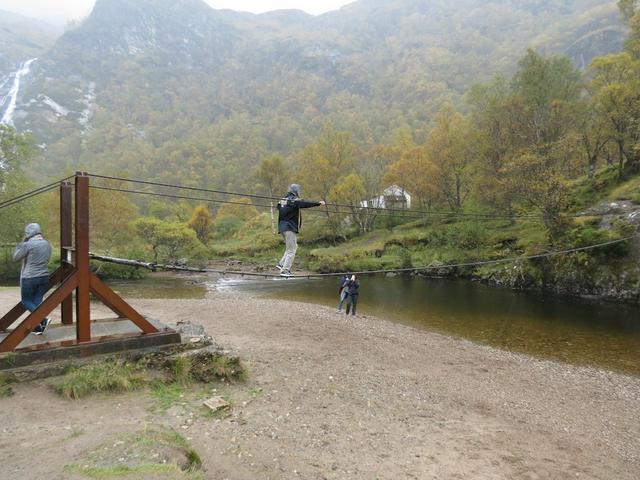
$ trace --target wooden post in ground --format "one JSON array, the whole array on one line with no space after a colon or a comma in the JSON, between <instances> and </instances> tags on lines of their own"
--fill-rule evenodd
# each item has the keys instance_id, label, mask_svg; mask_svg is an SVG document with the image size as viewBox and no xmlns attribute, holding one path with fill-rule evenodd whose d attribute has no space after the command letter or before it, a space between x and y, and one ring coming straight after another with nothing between
<instances>
[{"instance_id":1,"label":"wooden post in ground","mask_svg":"<svg viewBox=\"0 0 640 480\"><path fill-rule=\"evenodd\" d=\"M89 178L85 172L77 172L75 179L75 263L77 275L76 302L76 329L78 342L87 342L91 341L90 326L90 287L89 252Z\"/></svg>"},{"instance_id":2,"label":"wooden post in ground","mask_svg":"<svg viewBox=\"0 0 640 480\"><path fill-rule=\"evenodd\" d=\"M63 182L60 186L60 252L62 276L63 281L73 270L73 266L67 258L68 251L67 248L71 248L73 244L72 213L72 202L73 186L68 182ZM72 295L70 295L61 302L61 316L63 324L73 324L73 302Z\"/></svg>"}]
</instances>

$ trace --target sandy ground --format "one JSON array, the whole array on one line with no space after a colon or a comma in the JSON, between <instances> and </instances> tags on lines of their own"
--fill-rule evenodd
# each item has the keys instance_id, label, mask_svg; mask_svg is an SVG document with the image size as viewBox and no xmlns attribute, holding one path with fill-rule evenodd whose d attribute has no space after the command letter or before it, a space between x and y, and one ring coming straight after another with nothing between
<instances>
[{"instance_id":1,"label":"sandy ground","mask_svg":"<svg viewBox=\"0 0 640 480\"><path fill-rule=\"evenodd\" d=\"M603 371L538 360L387 322L373 317L340 317L331 308L218 292L203 300L138 300L131 302L144 314L169 323L185 320L203 324L218 343L239 353L250 367L250 379L243 385L215 387L234 401L229 415L211 419L181 404L158 412L149 392L93 397L79 401L61 400L45 381L14 385L14 397L0 399L0 466L2 479L82 478L66 472L65 465L81 464L89 450L119 434L135 431L149 424L169 425L184 435L204 459L204 478L211 479L570 479L640 479L640 379ZM0 291L0 310L5 311L15 299L16 291Z\"/></svg>"}]
</instances>

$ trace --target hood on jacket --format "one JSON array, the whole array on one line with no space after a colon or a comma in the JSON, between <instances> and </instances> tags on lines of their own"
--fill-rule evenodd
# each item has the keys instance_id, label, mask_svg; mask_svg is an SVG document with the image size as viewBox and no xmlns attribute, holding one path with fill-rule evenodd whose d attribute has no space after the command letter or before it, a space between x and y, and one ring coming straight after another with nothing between
<instances>
[{"instance_id":1,"label":"hood on jacket","mask_svg":"<svg viewBox=\"0 0 640 480\"><path fill-rule=\"evenodd\" d=\"M36 235L41 234L42 234L42 231L40 225L36 223L29 223L25 228L25 235L27 239L31 238Z\"/></svg>"},{"instance_id":2,"label":"hood on jacket","mask_svg":"<svg viewBox=\"0 0 640 480\"><path fill-rule=\"evenodd\" d=\"M288 192L293 194L297 197L299 197L301 188L300 185L296 184L291 184L289 187Z\"/></svg>"}]
</instances>

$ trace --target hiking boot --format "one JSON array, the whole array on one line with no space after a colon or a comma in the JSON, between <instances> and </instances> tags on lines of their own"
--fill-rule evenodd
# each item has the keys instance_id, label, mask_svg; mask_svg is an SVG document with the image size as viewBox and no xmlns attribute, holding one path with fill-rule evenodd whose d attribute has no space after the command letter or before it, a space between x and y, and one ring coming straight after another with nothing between
<instances>
[{"instance_id":1,"label":"hiking boot","mask_svg":"<svg viewBox=\"0 0 640 480\"><path fill-rule=\"evenodd\" d=\"M50 324L51 323L51 319L47 318L46 317L40 325L41 327L41 333L44 333Z\"/></svg>"},{"instance_id":2,"label":"hiking boot","mask_svg":"<svg viewBox=\"0 0 640 480\"><path fill-rule=\"evenodd\" d=\"M33 330L32 334L33 333L36 335L42 335L45 331L51 322L50 318L46 318Z\"/></svg>"},{"instance_id":3,"label":"hiking boot","mask_svg":"<svg viewBox=\"0 0 640 480\"><path fill-rule=\"evenodd\" d=\"M281 277L287 277L285 278L293 277L293 275L290 270L288 270L282 269L281 273L280 274Z\"/></svg>"},{"instance_id":4,"label":"hiking boot","mask_svg":"<svg viewBox=\"0 0 640 480\"><path fill-rule=\"evenodd\" d=\"M277 265L276 263L276 268L281 272L283 271L283 267L279 262Z\"/></svg>"}]
</instances>

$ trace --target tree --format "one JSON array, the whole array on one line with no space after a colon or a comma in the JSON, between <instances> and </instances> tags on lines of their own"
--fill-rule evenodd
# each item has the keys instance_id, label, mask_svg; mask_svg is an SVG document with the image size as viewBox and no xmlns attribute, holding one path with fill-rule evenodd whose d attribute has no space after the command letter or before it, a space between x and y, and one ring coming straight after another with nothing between
<instances>
[{"instance_id":1,"label":"tree","mask_svg":"<svg viewBox=\"0 0 640 480\"><path fill-rule=\"evenodd\" d=\"M638 0L618 0L618 6L622 14L623 19L627 24L629 28L629 36L625 45L626 51L632 55L636 59L640 59L640 13L638 9L639 5Z\"/></svg>"},{"instance_id":2,"label":"tree","mask_svg":"<svg viewBox=\"0 0 640 480\"><path fill-rule=\"evenodd\" d=\"M23 170L27 161L32 158L35 151L35 146L33 138L30 135L18 133L14 128L0 123L0 182L5 183L6 175L21 173Z\"/></svg>"},{"instance_id":3,"label":"tree","mask_svg":"<svg viewBox=\"0 0 640 480\"><path fill-rule=\"evenodd\" d=\"M246 222L258 216L258 211L248 198L240 198L233 201L236 203L231 203L223 204L219 209L214 220L213 225L214 234L218 238L227 238L239 231Z\"/></svg>"},{"instance_id":4,"label":"tree","mask_svg":"<svg viewBox=\"0 0 640 480\"><path fill-rule=\"evenodd\" d=\"M452 210L460 210L471 189L473 176L472 165L474 158L472 133L469 123L449 106L444 106L436 117L433 128L430 130L425 148L427 159L436 167L435 176L435 183L440 193Z\"/></svg>"},{"instance_id":5,"label":"tree","mask_svg":"<svg viewBox=\"0 0 640 480\"><path fill-rule=\"evenodd\" d=\"M306 146L299 156L300 164L300 175L303 187L311 195L319 196L321 199L325 199L340 177L352 174L355 154L355 148L351 141L351 134L347 132L339 132L329 125L324 128L321 135L312 143Z\"/></svg>"},{"instance_id":6,"label":"tree","mask_svg":"<svg viewBox=\"0 0 640 480\"><path fill-rule=\"evenodd\" d=\"M142 217L137 219L132 223L139 237L150 246L154 256L154 262L158 264L159 256L159 252L158 248L160 245L160 238L159 231L163 222L157 218L151 217Z\"/></svg>"},{"instance_id":7,"label":"tree","mask_svg":"<svg viewBox=\"0 0 640 480\"><path fill-rule=\"evenodd\" d=\"M253 218L258 215L258 211L249 198L243 197L233 199L233 203L224 203L218 210L216 217L216 221L227 216L235 216L245 221Z\"/></svg>"},{"instance_id":8,"label":"tree","mask_svg":"<svg viewBox=\"0 0 640 480\"><path fill-rule=\"evenodd\" d=\"M198 252L202 245L198 240L195 232L183 224L176 222L168 222L160 225L157 231L157 240L158 246L170 262L175 262L182 256L190 257Z\"/></svg>"},{"instance_id":9,"label":"tree","mask_svg":"<svg viewBox=\"0 0 640 480\"><path fill-rule=\"evenodd\" d=\"M595 59L590 66L593 77L594 102L603 119L613 141L618 146L618 162L619 176L623 176L623 170L636 171L640 166L640 153L637 147L640 140L640 62L627 52L612 54Z\"/></svg>"},{"instance_id":10,"label":"tree","mask_svg":"<svg viewBox=\"0 0 640 480\"><path fill-rule=\"evenodd\" d=\"M199 205L194 210L192 216L187 225L195 232L197 237L205 246L209 240L210 231L212 224L212 219L208 208L204 205Z\"/></svg>"},{"instance_id":11,"label":"tree","mask_svg":"<svg viewBox=\"0 0 640 480\"><path fill-rule=\"evenodd\" d=\"M428 158L424 147L413 145L407 150L402 152L399 159L388 166L384 177L387 184L394 184L399 186L407 191L411 194L414 205L421 207L427 212L430 211L433 204L441 199L440 192L436 182L439 174L439 169ZM378 195L382 194L381 190Z\"/></svg>"},{"instance_id":12,"label":"tree","mask_svg":"<svg viewBox=\"0 0 640 480\"><path fill-rule=\"evenodd\" d=\"M260 183L264 186L269 197L274 197L275 193L280 191L286 188L287 178L283 157L274 154L273 156L263 159L256 169L255 174Z\"/></svg>"},{"instance_id":13,"label":"tree","mask_svg":"<svg viewBox=\"0 0 640 480\"><path fill-rule=\"evenodd\" d=\"M357 224L360 233L364 233L368 231L372 228L375 215L370 215L368 211L362 208L362 202L365 198L365 188L361 177L357 173L352 173L344 178L331 189L328 198L330 202L348 206L341 209L348 208L351 212L350 218ZM332 217L332 223L334 230L338 230L340 225L348 215L344 214L337 214Z\"/></svg>"},{"instance_id":14,"label":"tree","mask_svg":"<svg viewBox=\"0 0 640 480\"><path fill-rule=\"evenodd\" d=\"M97 190L91 189L90 194L90 228L92 244L108 254L113 251L123 250L129 244L134 231L131 223L138 215L138 210L125 193Z\"/></svg>"},{"instance_id":15,"label":"tree","mask_svg":"<svg viewBox=\"0 0 640 480\"><path fill-rule=\"evenodd\" d=\"M257 178L266 189L267 194L270 198L270 214L272 226L272 230L275 232L274 207L273 197L277 191L284 190L286 187L286 176L284 164L284 160L279 155L275 155L262 160L258 166L255 174Z\"/></svg>"},{"instance_id":16,"label":"tree","mask_svg":"<svg viewBox=\"0 0 640 480\"><path fill-rule=\"evenodd\" d=\"M519 133L524 135L529 145L535 145L540 153L544 153L545 149L549 148L550 144L565 134L572 124L566 120L572 103L578 100L582 87L581 74L566 57L543 57L530 49L525 56L519 63L519 68L513 79L513 93L521 102L520 114L523 120L523 131Z\"/></svg>"},{"instance_id":17,"label":"tree","mask_svg":"<svg viewBox=\"0 0 640 480\"><path fill-rule=\"evenodd\" d=\"M577 107L579 111L578 118L577 132L586 160L588 178L593 178L596 170L598 160L610 140L610 136L607 131L602 115L598 111L595 103L589 99L580 102Z\"/></svg>"},{"instance_id":18,"label":"tree","mask_svg":"<svg viewBox=\"0 0 640 480\"><path fill-rule=\"evenodd\" d=\"M639 0L618 0L617 5L625 21L628 22L635 16L636 12L636 7Z\"/></svg>"},{"instance_id":19,"label":"tree","mask_svg":"<svg viewBox=\"0 0 640 480\"><path fill-rule=\"evenodd\" d=\"M175 262L181 256L191 257L198 256L202 253L202 245L199 241L194 231L182 223L176 222L166 222L150 217L141 217L134 222L134 226L140 238L150 246L154 254L154 262L158 262L161 257L170 262Z\"/></svg>"},{"instance_id":20,"label":"tree","mask_svg":"<svg viewBox=\"0 0 640 480\"><path fill-rule=\"evenodd\" d=\"M25 170L35 151L34 141L30 135L20 134L13 128L0 123L0 201L5 201L27 191L32 187L25 174ZM37 199L19 202L0 211L0 217L2 224L0 231L0 242L12 243L16 241L26 222L30 219L41 218L45 217L37 214L36 205Z\"/></svg>"},{"instance_id":21,"label":"tree","mask_svg":"<svg viewBox=\"0 0 640 480\"><path fill-rule=\"evenodd\" d=\"M505 166L505 179L501 184L515 204L527 209L534 208L539 209L542 213L545 224L553 239L565 221L560 214L568 205L568 188L566 182L566 177L552 158L539 154L534 150L513 157Z\"/></svg>"}]
</instances>

